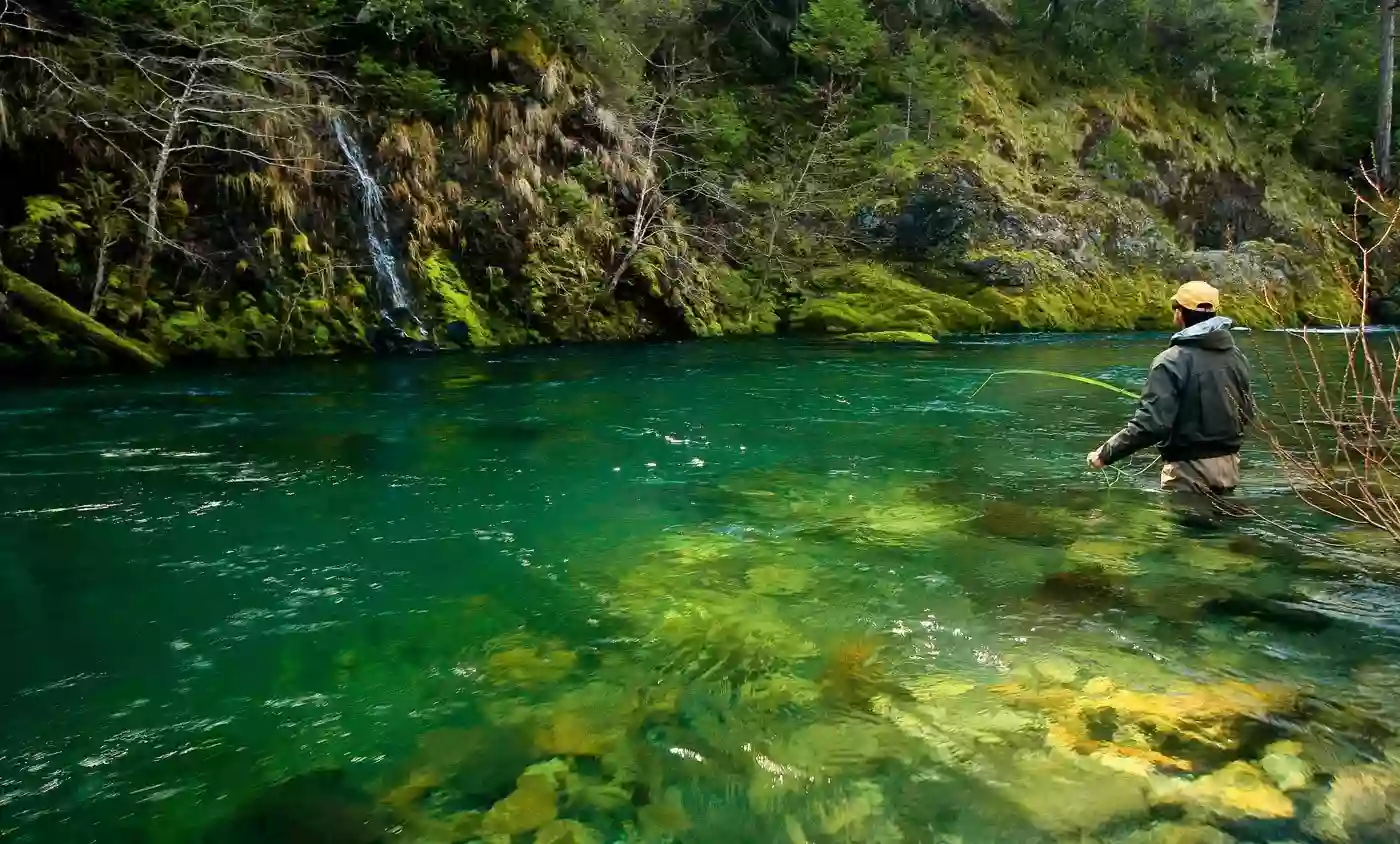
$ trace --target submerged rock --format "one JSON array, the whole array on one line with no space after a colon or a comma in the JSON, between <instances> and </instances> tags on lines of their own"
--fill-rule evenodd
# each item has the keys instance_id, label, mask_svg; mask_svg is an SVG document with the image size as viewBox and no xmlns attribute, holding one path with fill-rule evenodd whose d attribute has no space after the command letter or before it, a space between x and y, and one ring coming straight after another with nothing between
<instances>
[{"instance_id":1,"label":"submerged rock","mask_svg":"<svg viewBox=\"0 0 1400 844\"><path fill-rule=\"evenodd\" d=\"M794 567L776 564L755 566L747 572L746 578L753 591L766 595L791 595L807 591L811 582L810 571Z\"/></svg>"},{"instance_id":2,"label":"submerged rock","mask_svg":"<svg viewBox=\"0 0 1400 844\"><path fill-rule=\"evenodd\" d=\"M1374 765L1346 769L1335 776L1325 797L1315 808L1306 825L1310 833L1325 841L1340 844L1348 842L1400 842L1400 777L1393 770Z\"/></svg>"},{"instance_id":3,"label":"submerged rock","mask_svg":"<svg viewBox=\"0 0 1400 844\"><path fill-rule=\"evenodd\" d=\"M603 836L595 830L575 820L559 819L547 823L537 831L534 840L536 844L602 844Z\"/></svg>"},{"instance_id":4,"label":"submerged rock","mask_svg":"<svg viewBox=\"0 0 1400 844\"><path fill-rule=\"evenodd\" d=\"M492 641L487 648L493 652L487 659L486 672L488 679L497 684L521 686L544 685L557 683L569 674L577 664L577 655L553 641L539 641L522 634L511 634Z\"/></svg>"},{"instance_id":5,"label":"submerged rock","mask_svg":"<svg viewBox=\"0 0 1400 844\"><path fill-rule=\"evenodd\" d=\"M1059 834L1090 831L1121 819L1148 814L1149 808L1147 785L1141 779L1113 770L1094 761L1058 753L1019 754L1002 790L1004 796L1026 813L1036 826L1046 831Z\"/></svg>"},{"instance_id":6,"label":"submerged rock","mask_svg":"<svg viewBox=\"0 0 1400 844\"><path fill-rule=\"evenodd\" d=\"M1137 831L1122 839L1122 844L1232 844L1235 840L1232 836L1214 827L1200 824L1168 823L1158 823L1147 829Z\"/></svg>"},{"instance_id":7,"label":"submerged rock","mask_svg":"<svg viewBox=\"0 0 1400 844\"><path fill-rule=\"evenodd\" d=\"M1093 568L1077 568L1077 569L1052 573L1046 576L1033 592L1030 599L1034 603L1096 611L1112 608L1129 608L1137 605L1137 601L1132 592L1121 578L1105 571Z\"/></svg>"},{"instance_id":8,"label":"submerged rock","mask_svg":"<svg viewBox=\"0 0 1400 844\"><path fill-rule=\"evenodd\" d=\"M444 780L441 771L433 767L414 768L405 780L384 794L380 802L402 816L409 814L431 791L441 786Z\"/></svg>"},{"instance_id":9,"label":"submerged rock","mask_svg":"<svg viewBox=\"0 0 1400 844\"><path fill-rule=\"evenodd\" d=\"M482 820L481 829L487 835L514 835L531 832L557 819L559 792L570 769L565 762L557 759L531 766L518 778L516 790L492 806Z\"/></svg>"},{"instance_id":10,"label":"submerged rock","mask_svg":"<svg viewBox=\"0 0 1400 844\"><path fill-rule=\"evenodd\" d=\"M516 728L474 727L467 729L449 727L429 731L419 737L417 749L412 758L409 781L413 779L413 772L437 772L452 791L474 802L495 800L510 791L519 772L537 756L529 732Z\"/></svg>"},{"instance_id":11,"label":"submerged rock","mask_svg":"<svg viewBox=\"0 0 1400 844\"><path fill-rule=\"evenodd\" d=\"M1277 742L1266 749L1266 754L1260 761L1260 767L1266 772L1277 787L1284 792L1300 790L1310 785L1314 775L1313 767L1305 760L1301 758L1302 746L1295 742Z\"/></svg>"},{"instance_id":12,"label":"submerged rock","mask_svg":"<svg viewBox=\"0 0 1400 844\"><path fill-rule=\"evenodd\" d=\"M815 811L820 831L826 836L845 841L886 841L891 839L887 833L888 823L884 817L885 801L883 792L877 784L868 780L861 780L854 783L849 793L841 798L818 806Z\"/></svg>"},{"instance_id":13,"label":"submerged rock","mask_svg":"<svg viewBox=\"0 0 1400 844\"><path fill-rule=\"evenodd\" d=\"M1039 711L1047 719L1046 741L1050 746L1082 755L1094 755L1117 766L1147 774L1157 771L1202 772L1260 751L1263 738L1272 737L1267 718L1296 707L1295 696L1288 690L1259 687L1236 682L1170 685L1160 692L1146 692L1118 687L1112 680L1102 677L1091 678L1079 689L1044 680L1034 674L991 688L994 692L1009 699L1013 706Z\"/></svg>"},{"instance_id":14,"label":"submerged rock","mask_svg":"<svg viewBox=\"0 0 1400 844\"><path fill-rule=\"evenodd\" d=\"M297 776L278 784L235 811L232 817L209 831L202 839L203 844L385 844L389 839L368 795L350 784L342 770L319 770Z\"/></svg>"},{"instance_id":15,"label":"submerged rock","mask_svg":"<svg viewBox=\"0 0 1400 844\"><path fill-rule=\"evenodd\" d=\"M1051 656L1037 660L1033 666L1034 673L1037 678L1051 683L1068 686L1074 682L1079 673L1079 668L1070 659L1059 656Z\"/></svg>"},{"instance_id":16,"label":"submerged rock","mask_svg":"<svg viewBox=\"0 0 1400 844\"><path fill-rule=\"evenodd\" d=\"M839 337L841 341L888 344L912 344L929 345L938 343L936 338L931 334L915 331L889 330L891 331L877 331L846 334Z\"/></svg>"},{"instance_id":17,"label":"submerged rock","mask_svg":"<svg viewBox=\"0 0 1400 844\"><path fill-rule=\"evenodd\" d=\"M650 836L674 836L691 828L691 821L683 805L680 792L674 788L666 790L660 801L650 803L638 809L638 819L644 831Z\"/></svg>"},{"instance_id":18,"label":"submerged rock","mask_svg":"<svg viewBox=\"0 0 1400 844\"><path fill-rule=\"evenodd\" d=\"M995 501L988 503L975 523L977 531L986 535L1027 543L1050 546L1065 545L1074 523L1062 513L1013 501Z\"/></svg>"},{"instance_id":19,"label":"submerged rock","mask_svg":"<svg viewBox=\"0 0 1400 844\"><path fill-rule=\"evenodd\" d=\"M1263 771L1247 762L1235 761L1217 771L1193 781L1164 783L1156 802L1183 806L1189 815L1206 820L1229 822L1250 819L1281 819L1295 817L1294 803L1270 782Z\"/></svg>"},{"instance_id":20,"label":"submerged rock","mask_svg":"<svg viewBox=\"0 0 1400 844\"><path fill-rule=\"evenodd\" d=\"M1330 617L1291 600L1292 596L1279 596L1263 597L1237 592L1205 601L1199 611L1206 616L1224 617L1237 619L1244 618L1286 630L1310 633L1317 633L1331 628L1335 622Z\"/></svg>"},{"instance_id":21,"label":"submerged rock","mask_svg":"<svg viewBox=\"0 0 1400 844\"><path fill-rule=\"evenodd\" d=\"M1066 558L1074 568L1082 570L1099 570L1115 576L1131 576L1139 573L1139 568L1133 559L1149 547L1142 543L1133 541L1097 538L1084 538L1075 541L1066 549Z\"/></svg>"},{"instance_id":22,"label":"submerged rock","mask_svg":"<svg viewBox=\"0 0 1400 844\"><path fill-rule=\"evenodd\" d=\"M788 707L807 708L815 704L821 699L822 688L814 681L792 675L778 674L764 677L744 684L739 691L740 700L745 706L754 708L760 711L774 711Z\"/></svg>"}]
</instances>

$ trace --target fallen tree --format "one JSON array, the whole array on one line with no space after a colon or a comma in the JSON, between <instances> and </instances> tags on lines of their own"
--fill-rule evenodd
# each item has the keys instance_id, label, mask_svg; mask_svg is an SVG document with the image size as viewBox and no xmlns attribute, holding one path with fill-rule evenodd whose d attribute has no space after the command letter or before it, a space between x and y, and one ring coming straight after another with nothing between
<instances>
[{"instance_id":1,"label":"fallen tree","mask_svg":"<svg viewBox=\"0 0 1400 844\"><path fill-rule=\"evenodd\" d=\"M0 292L10 307L18 306L32 322L72 336L113 357L133 363L143 368L156 369L164 366L164 358L148 345L119 335L93 318L36 284L8 269L0 266Z\"/></svg>"}]
</instances>

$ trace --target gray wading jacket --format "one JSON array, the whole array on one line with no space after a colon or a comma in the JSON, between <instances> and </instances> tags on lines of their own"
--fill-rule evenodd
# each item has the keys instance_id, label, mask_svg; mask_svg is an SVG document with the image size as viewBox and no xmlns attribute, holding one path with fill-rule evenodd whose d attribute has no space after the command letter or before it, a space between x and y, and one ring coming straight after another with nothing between
<instances>
[{"instance_id":1,"label":"gray wading jacket","mask_svg":"<svg viewBox=\"0 0 1400 844\"><path fill-rule=\"evenodd\" d=\"M1174 334L1170 347L1155 358L1137 410L1126 426L1100 449L1100 458L1109 465L1150 446L1157 446L1167 463L1234 455L1240 450L1245 430L1256 415L1248 363L1236 346L1231 331L1232 321L1223 317L1215 317Z\"/></svg>"}]
</instances>

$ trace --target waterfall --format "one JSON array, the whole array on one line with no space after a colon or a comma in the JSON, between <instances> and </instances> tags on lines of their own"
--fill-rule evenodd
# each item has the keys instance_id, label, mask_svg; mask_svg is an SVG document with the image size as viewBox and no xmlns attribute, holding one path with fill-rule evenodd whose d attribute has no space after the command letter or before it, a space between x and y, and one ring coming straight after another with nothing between
<instances>
[{"instance_id":1,"label":"waterfall","mask_svg":"<svg viewBox=\"0 0 1400 844\"><path fill-rule=\"evenodd\" d=\"M331 119L337 140L346 160L353 172L358 185L367 244L379 286L382 304L388 305L385 310L395 318L400 314L407 313L417 325L406 286L400 274L397 260L389 235L383 200L383 191L370 172L364 156L352 133L348 131L338 114Z\"/></svg>"}]
</instances>

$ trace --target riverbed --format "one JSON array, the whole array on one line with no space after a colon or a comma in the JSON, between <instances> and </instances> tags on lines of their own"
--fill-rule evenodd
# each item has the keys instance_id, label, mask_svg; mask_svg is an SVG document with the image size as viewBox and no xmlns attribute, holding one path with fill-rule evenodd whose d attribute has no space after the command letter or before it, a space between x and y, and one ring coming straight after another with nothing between
<instances>
[{"instance_id":1,"label":"riverbed","mask_svg":"<svg viewBox=\"0 0 1400 844\"><path fill-rule=\"evenodd\" d=\"M925 348L867 348L781 340L554 349L75 379L0 392L0 639L7 657L0 683L0 838L13 842L462 841L907 842L1396 840L1388 817L1361 819L1355 800L1386 801L1400 780L1390 755L1400 751L1400 587L1385 543L1298 504L1259 438L1248 446L1240 517L1199 526L1158 493L1150 455L1103 475L1086 472L1083 455L1124 421L1133 403L1106 390L1033 375L986 379L1001 369L1056 369L1137 388L1162 336L972 338ZM1259 335L1249 352L1282 367L1281 339Z\"/></svg>"}]
</instances>

